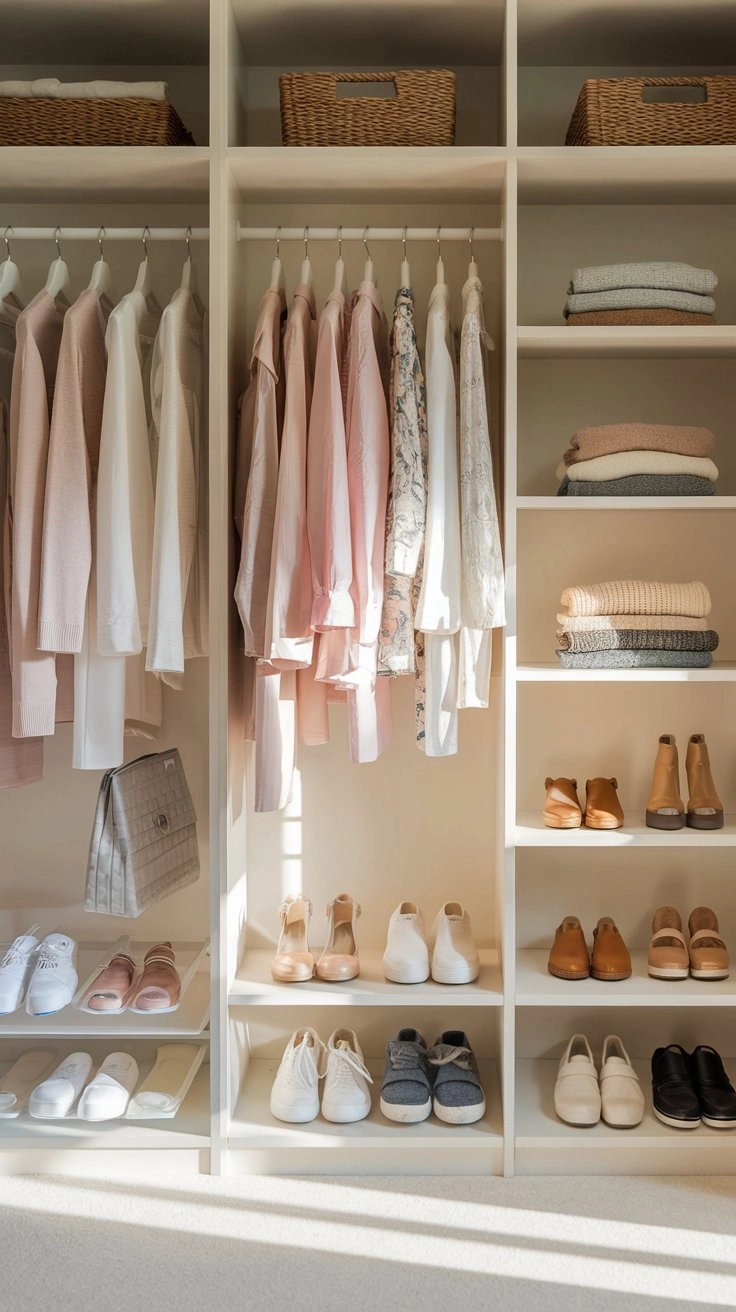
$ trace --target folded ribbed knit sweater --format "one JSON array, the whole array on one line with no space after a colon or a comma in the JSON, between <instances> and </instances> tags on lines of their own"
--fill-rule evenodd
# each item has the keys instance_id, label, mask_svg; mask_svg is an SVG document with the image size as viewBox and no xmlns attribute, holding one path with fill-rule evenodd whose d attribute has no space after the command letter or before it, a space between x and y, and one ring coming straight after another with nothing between
<instances>
[{"instance_id":1,"label":"folded ribbed knit sweater","mask_svg":"<svg viewBox=\"0 0 736 1312\"><path fill-rule=\"evenodd\" d=\"M716 324L715 315L688 312L674 309L664 309L633 307L628 309L591 311L566 315L567 326L609 326L674 326L678 327L691 326L703 327Z\"/></svg>"},{"instance_id":2,"label":"folded ribbed knit sweater","mask_svg":"<svg viewBox=\"0 0 736 1312\"><path fill-rule=\"evenodd\" d=\"M684 291L644 288L622 288L617 290L569 295L565 309L565 316L574 313L605 310L636 308L666 308L707 315L715 313L716 303L712 297Z\"/></svg>"},{"instance_id":3,"label":"folded ribbed knit sweater","mask_svg":"<svg viewBox=\"0 0 736 1312\"><path fill-rule=\"evenodd\" d=\"M566 476L572 481L594 481L614 479L639 474L661 474L676 475L683 474L717 481L719 469L709 457L694 457L662 451L632 451L628 450L599 456L568 466L561 462L556 469L556 477L560 480Z\"/></svg>"},{"instance_id":4,"label":"folded ribbed knit sweater","mask_svg":"<svg viewBox=\"0 0 736 1312\"><path fill-rule=\"evenodd\" d=\"M569 293L585 293L612 290L622 288L658 288L679 290L702 294L710 294L715 290L718 280L715 273L707 269L702 269L679 262L639 262L599 266L588 266L574 271L569 289Z\"/></svg>"},{"instance_id":5,"label":"folded ribbed knit sweater","mask_svg":"<svg viewBox=\"0 0 736 1312\"><path fill-rule=\"evenodd\" d=\"M580 428L573 434L563 458L567 466L605 455L626 451L659 451L694 457L706 457L711 455L715 444L714 434L707 428L633 422Z\"/></svg>"},{"instance_id":6,"label":"folded ribbed knit sweater","mask_svg":"<svg viewBox=\"0 0 736 1312\"><path fill-rule=\"evenodd\" d=\"M561 595L561 603L570 615L679 615L702 617L710 614L711 600L707 587L701 582L679 583L633 580L620 580L566 588Z\"/></svg>"},{"instance_id":7,"label":"folded ribbed knit sweater","mask_svg":"<svg viewBox=\"0 0 736 1312\"><path fill-rule=\"evenodd\" d=\"M603 630L639 629L680 631L707 631L707 622L705 618L666 614L648 615L571 615L558 613L556 617L558 625L558 637L561 632L579 633Z\"/></svg>"},{"instance_id":8,"label":"folded ribbed knit sweater","mask_svg":"<svg viewBox=\"0 0 736 1312\"><path fill-rule=\"evenodd\" d=\"M713 658L711 652L644 650L630 650L626 651L608 651L574 654L564 651L557 651L562 667L571 669L612 668L644 668L651 667L674 668L708 668L712 663Z\"/></svg>"},{"instance_id":9,"label":"folded ribbed knit sweater","mask_svg":"<svg viewBox=\"0 0 736 1312\"><path fill-rule=\"evenodd\" d=\"M685 475L640 474L607 480L591 481L571 480L566 476L559 485L557 495L571 497L640 496L669 496L674 497L715 496L715 485L710 479Z\"/></svg>"},{"instance_id":10,"label":"folded ribbed knit sweater","mask_svg":"<svg viewBox=\"0 0 736 1312\"><path fill-rule=\"evenodd\" d=\"M719 636L714 630L692 631L665 629L610 629L576 633L557 632L560 650L576 653L609 650L658 650L681 651L714 651L718 648Z\"/></svg>"}]
</instances>

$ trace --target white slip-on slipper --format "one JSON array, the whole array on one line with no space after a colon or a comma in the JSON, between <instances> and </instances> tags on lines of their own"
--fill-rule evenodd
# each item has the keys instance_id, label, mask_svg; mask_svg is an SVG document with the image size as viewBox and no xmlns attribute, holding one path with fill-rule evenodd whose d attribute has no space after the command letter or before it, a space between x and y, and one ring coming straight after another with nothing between
<instances>
[{"instance_id":1,"label":"white slip-on slipper","mask_svg":"<svg viewBox=\"0 0 736 1312\"><path fill-rule=\"evenodd\" d=\"M80 1119L87 1121L105 1121L119 1118L125 1115L130 1097L138 1081L139 1071L137 1063L131 1055L124 1052L113 1052L106 1057L98 1071L85 1088L79 1101L77 1114Z\"/></svg>"},{"instance_id":2,"label":"white slip-on slipper","mask_svg":"<svg viewBox=\"0 0 736 1312\"><path fill-rule=\"evenodd\" d=\"M43 1119L58 1119L66 1117L71 1111L89 1077L92 1066L92 1058L88 1053L76 1052L65 1057L49 1078L45 1080L32 1091L29 1098L28 1107L29 1114L33 1117Z\"/></svg>"}]
</instances>

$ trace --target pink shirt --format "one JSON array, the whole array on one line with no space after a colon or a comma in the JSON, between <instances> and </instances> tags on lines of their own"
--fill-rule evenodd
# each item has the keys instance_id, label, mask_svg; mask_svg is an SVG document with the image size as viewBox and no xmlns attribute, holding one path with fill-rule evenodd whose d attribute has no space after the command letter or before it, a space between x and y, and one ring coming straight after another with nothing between
<instances>
[{"instance_id":1,"label":"pink shirt","mask_svg":"<svg viewBox=\"0 0 736 1312\"><path fill-rule=\"evenodd\" d=\"M351 592L353 570L345 424L341 383L341 370L343 361L345 300L341 292L333 288L320 315L312 402L309 427L307 466L307 519L313 589L312 626L316 631L351 628L356 620Z\"/></svg>"}]
</instances>

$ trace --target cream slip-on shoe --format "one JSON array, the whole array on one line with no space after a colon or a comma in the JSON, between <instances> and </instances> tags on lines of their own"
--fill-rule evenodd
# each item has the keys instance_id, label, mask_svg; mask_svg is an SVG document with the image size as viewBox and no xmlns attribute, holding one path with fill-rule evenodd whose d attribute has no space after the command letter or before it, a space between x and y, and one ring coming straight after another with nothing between
<instances>
[{"instance_id":1,"label":"cream slip-on shoe","mask_svg":"<svg viewBox=\"0 0 736 1312\"><path fill-rule=\"evenodd\" d=\"M554 1107L559 1118L569 1124L583 1127L597 1124L601 1115L601 1096L596 1069L591 1048L586 1037L580 1033L571 1038L560 1061L554 1093Z\"/></svg>"},{"instance_id":2,"label":"cream slip-on shoe","mask_svg":"<svg viewBox=\"0 0 736 1312\"><path fill-rule=\"evenodd\" d=\"M644 1095L636 1073L620 1038L609 1034L604 1041L601 1061L600 1084L602 1118L607 1125L616 1128L632 1128L640 1123L643 1118L645 1106Z\"/></svg>"}]
</instances>

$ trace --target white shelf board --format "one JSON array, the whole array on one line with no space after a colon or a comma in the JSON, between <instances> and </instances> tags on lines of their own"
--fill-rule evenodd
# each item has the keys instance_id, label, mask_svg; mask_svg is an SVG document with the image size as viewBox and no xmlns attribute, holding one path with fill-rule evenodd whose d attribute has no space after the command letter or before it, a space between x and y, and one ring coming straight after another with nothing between
<instances>
[{"instance_id":1,"label":"white shelf board","mask_svg":"<svg viewBox=\"0 0 736 1312\"><path fill-rule=\"evenodd\" d=\"M715 662L708 668L679 668L587 669L566 669L556 663L530 663L517 666L516 679L520 682L661 682L692 682L711 683L736 681L736 662Z\"/></svg>"},{"instance_id":2,"label":"white shelf board","mask_svg":"<svg viewBox=\"0 0 736 1312\"><path fill-rule=\"evenodd\" d=\"M481 950L481 972L478 980L469 985L443 985L431 980L415 985L400 985L385 980L382 970L382 950L361 949L360 958L361 968L359 977L346 983L330 983L317 979L295 984L276 982L271 978L270 968L273 950L256 949L247 951L229 993L229 1006L269 1005L288 1006L358 1005L371 1006L501 1006L503 1001L501 973L496 952Z\"/></svg>"},{"instance_id":3,"label":"white shelf board","mask_svg":"<svg viewBox=\"0 0 736 1312\"><path fill-rule=\"evenodd\" d=\"M4 202L78 201L91 204L102 201L146 201L206 204L209 193L209 149L204 147L11 147L0 147L0 176L2 180Z\"/></svg>"},{"instance_id":4,"label":"white shelf board","mask_svg":"<svg viewBox=\"0 0 736 1312\"><path fill-rule=\"evenodd\" d=\"M49 1120L36 1120L25 1112L15 1119L0 1118L0 1170L3 1150L32 1149L166 1149L210 1147L210 1067L205 1063L199 1070L181 1107L174 1118L143 1121L122 1119L99 1123L85 1122L73 1119Z\"/></svg>"},{"instance_id":5,"label":"white shelf board","mask_svg":"<svg viewBox=\"0 0 736 1312\"><path fill-rule=\"evenodd\" d=\"M600 981L591 977L581 980L563 980L551 975L547 968L549 950L524 949L517 951L516 974L516 1006L569 1007L579 1006L604 1007L675 1007L736 1006L736 977L718 981L693 980L665 981L651 978L647 973L646 952L632 952L633 975L622 981Z\"/></svg>"},{"instance_id":6,"label":"white shelf board","mask_svg":"<svg viewBox=\"0 0 736 1312\"><path fill-rule=\"evenodd\" d=\"M691 203L710 204L733 203L736 198L736 145L719 146L676 146L546 147L524 146L518 148L519 204L634 204Z\"/></svg>"},{"instance_id":7,"label":"white shelf board","mask_svg":"<svg viewBox=\"0 0 736 1312\"><path fill-rule=\"evenodd\" d=\"M623 511L639 511L696 510L700 511L721 510L732 510L736 508L736 496L703 496L660 497L656 496L595 497L519 496L515 499L517 511L589 511L598 512L602 510Z\"/></svg>"},{"instance_id":8,"label":"white shelf board","mask_svg":"<svg viewBox=\"0 0 736 1312\"><path fill-rule=\"evenodd\" d=\"M562 325L518 326L517 331L517 347L519 356L526 358L612 358L687 358L692 357L721 358L736 355L736 325L708 325L703 327L671 326L572 326Z\"/></svg>"},{"instance_id":9,"label":"white shelf board","mask_svg":"<svg viewBox=\"0 0 736 1312\"><path fill-rule=\"evenodd\" d=\"M676 831L665 831L647 827L643 819L631 823L627 817L624 827L618 830L602 831L582 827L576 830L557 830L546 827L539 812L518 812L515 836L515 847L547 848L552 847L580 847L600 849L629 846L636 847L693 848L736 847L736 816L726 816L726 823L722 830L704 831L686 827Z\"/></svg>"},{"instance_id":10,"label":"white shelf board","mask_svg":"<svg viewBox=\"0 0 736 1312\"><path fill-rule=\"evenodd\" d=\"M495 203L500 199L506 164L506 152L499 147L445 147L397 148L367 147L357 150L347 147L231 147L227 152L227 160L245 201L347 201L369 198L373 202L395 202L401 200L438 200L451 198L453 202L472 201Z\"/></svg>"},{"instance_id":11,"label":"white shelf board","mask_svg":"<svg viewBox=\"0 0 736 1312\"><path fill-rule=\"evenodd\" d=\"M608 65L614 75L616 65L641 65L643 74L653 66L676 65L709 66L722 64L736 44L736 11L731 0L665 0L616 0L615 5L609 0L519 0L519 62L532 65ZM581 80L589 74L581 67Z\"/></svg>"},{"instance_id":12,"label":"white shelf board","mask_svg":"<svg viewBox=\"0 0 736 1312\"><path fill-rule=\"evenodd\" d=\"M376 1150L382 1149L424 1151L471 1148L483 1152L499 1147L502 1134L501 1104L497 1066L493 1061L479 1061L480 1076L487 1102L486 1114L480 1121L468 1126L451 1126L431 1115L424 1123L403 1125L385 1119L379 1109L380 1088L383 1075L383 1061L367 1060L367 1065L374 1082L371 1088L373 1107L367 1119L352 1124L338 1125L326 1121L321 1114L311 1123L291 1125L278 1120L270 1113L270 1093L279 1064L279 1058L267 1059L251 1059L230 1127L229 1146L234 1148L273 1149L333 1148Z\"/></svg>"},{"instance_id":13,"label":"white shelf board","mask_svg":"<svg viewBox=\"0 0 736 1312\"><path fill-rule=\"evenodd\" d=\"M558 1060L543 1058L535 1060L519 1059L516 1063L516 1148L568 1148L572 1150L599 1149L606 1147L617 1150L639 1152L653 1148L663 1148L669 1152L694 1143L703 1148L736 1151L736 1134L703 1126L686 1131L669 1128L655 1117L651 1108L651 1067L648 1061L632 1061L645 1095L646 1105L645 1115L640 1125L626 1130L609 1127L602 1120L592 1127L574 1127L560 1120L555 1113L553 1097L558 1068ZM734 1062L726 1062L733 1073ZM571 1172L575 1169L571 1160Z\"/></svg>"}]
</instances>

